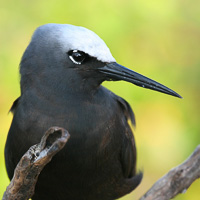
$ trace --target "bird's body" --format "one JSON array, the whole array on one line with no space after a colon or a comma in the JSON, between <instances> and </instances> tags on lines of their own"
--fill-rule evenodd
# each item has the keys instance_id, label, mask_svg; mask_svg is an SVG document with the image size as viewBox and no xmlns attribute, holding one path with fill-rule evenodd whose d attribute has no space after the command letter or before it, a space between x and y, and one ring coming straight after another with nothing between
<instances>
[{"instance_id":1,"label":"bird's body","mask_svg":"<svg viewBox=\"0 0 200 200\"><path fill-rule=\"evenodd\" d=\"M129 118L134 124L134 115L128 103L123 98L119 97L100 85L104 80L117 80L122 79L130 82L130 74L126 75L127 69L117 65L105 43L101 40L97 36L86 29L74 27L70 25L59 25L51 24L40 27L36 32L22 59L20 71L21 75L21 96L13 104L12 109L14 116L7 140L5 151L5 155L7 171L10 179L12 178L14 170L22 155L27 151L30 146L39 142L44 133L49 127L56 126L62 127L69 131L71 136L70 139L62 151L58 153L48 165L44 169L39 177L36 187L35 194L32 200L66 200L80 200L84 199L89 200L110 200L118 198L130 192L137 187L142 178L142 173L136 174L136 148L134 138L130 127L128 123ZM169 89L152 82L145 83L143 80L153 81L142 76L142 87L146 86L152 89L171 94L175 96L177 94ZM86 36L87 44L83 45ZM135 84L139 86L138 79L137 79ZM121 67L116 71L116 67Z\"/></svg>"},{"instance_id":2,"label":"bird's body","mask_svg":"<svg viewBox=\"0 0 200 200\"><path fill-rule=\"evenodd\" d=\"M13 153L9 153L9 159L12 163L7 166L12 166L12 169L7 168L11 179L13 170L20 158L28 148L34 144L39 142L45 130L54 125L66 128L71 133L71 138L64 149L46 166L39 179L36 189L36 195L39 187L39 197L36 199L45 199L46 193L53 193L49 196L53 199L81 199L109 199L113 199L123 195L119 193L125 186L127 193L133 190L140 181L139 175L137 182L135 176L135 146L133 136L127 122L126 113L132 112L128 108L125 101L104 88L100 86L95 94L87 96L79 93L80 96L73 97L72 95L66 96L66 100L62 102L56 100L57 96L47 98L40 96L44 101L39 101L34 98L35 94L28 94L28 97L21 97L18 103L9 135ZM15 151L21 152L16 156ZM53 183L46 187L46 183ZM59 188L59 192L55 191Z\"/></svg>"}]
</instances>

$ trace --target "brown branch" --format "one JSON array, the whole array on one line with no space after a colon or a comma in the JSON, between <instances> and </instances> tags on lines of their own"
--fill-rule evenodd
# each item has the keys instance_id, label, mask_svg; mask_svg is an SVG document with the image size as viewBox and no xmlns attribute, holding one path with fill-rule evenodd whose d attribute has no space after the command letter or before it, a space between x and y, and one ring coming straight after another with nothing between
<instances>
[{"instance_id":1,"label":"brown branch","mask_svg":"<svg viewBox=\"0 0 200 200\"><path fill-rule=\"evenodd\" d=\"M33 146L27 151L21 159L16 168L14 174L13 178L10 183L5 192L3 198L3 200L24 200L28 199L32 197L34 193L35 187L38 177L40 173L47 163L49 163L54 155L58 152L64 147L70 136L68 132L65 129L57 127L51 127L44 135L42 138L40 143Z\"/></svg>"},{"instance_id":2,"label":"brown branch","mask_svg":"<svg viewBox=\"0 0 200 200\"><path fill-rule=\"evenodd\" d=\"M190 157L180 165L170 170L167 174L157 181L145 195L140 198L140 200L166 200L170 199L174 197L180 193L184 193L194 181L200 177L200 145L197 146L197 147Z\"/></svg>"},{"instance_id":3,"label":"brown branch","mask_svg":"<svg viewBox=\"0 0 200 200\"><path fill-rule=\"evenodd\" d=\"M45 134L42 138L40 143L31 147L23 157L22 157L15 170L15 172L10 184L7 188L5 194L4 192L3 200L25 200L30 198L33 196L36 183L39 175L42 170L46 164L50 162L53 156L62 149L68 140L70 136L68 132L65 129L57 127L51 127ZM196 179L200 177L200 144L188 159L180 165L171 170L164 176L155 183L152 187L145 195L140 198L140 200L166 200L170 199L174 197L178 194L186 191L186 190Z\"/></svg>"}]
</instances>

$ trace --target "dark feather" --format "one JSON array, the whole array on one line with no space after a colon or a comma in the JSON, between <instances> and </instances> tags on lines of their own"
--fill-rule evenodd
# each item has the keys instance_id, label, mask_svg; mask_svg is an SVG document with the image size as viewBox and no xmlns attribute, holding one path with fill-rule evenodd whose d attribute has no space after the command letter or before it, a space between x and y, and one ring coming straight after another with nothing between
<instances>
[{"instance_id":1,"label":"dark feather","mask_svg":"<svg viewBox=\"0 0 200 200\"><path fill-rule=\"evenodd\" d=\"M125 116L126 116L127 120L130 119L133 126L136 126L136 122L134 113L131 108L128 102L122 98L116 95L115 96L115 97L123 111Z\"/></svg>"},{"instance_id":2,"label":"dark feather","mask_svg":"<svg viewBox=\"0 0 200 200\"><path fill-rule=\"evenodd\" d=\"M19 103L20 99L20 97L18 97L13 103L9 111L10 112L12 112L14 114L17 107Z\"/></svg>"}]
</instances>

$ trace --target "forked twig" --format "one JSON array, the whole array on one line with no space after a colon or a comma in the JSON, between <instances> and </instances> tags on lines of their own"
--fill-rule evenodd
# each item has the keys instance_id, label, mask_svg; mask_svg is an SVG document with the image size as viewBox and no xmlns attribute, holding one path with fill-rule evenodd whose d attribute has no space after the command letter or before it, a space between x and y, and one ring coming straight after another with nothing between
<instances>
[{"instance_id":1,"label":"forked twig","mask_svg":"<svg viewBox=\"0 0 200 200\"><path fill-rule=\"evenodd\" d=\"M51 128L47 130L47 131L42 138L40 143L33 146L26 152L19 162L15 170L13 178L10 183L5 192L3 198L3 200L24 200L28 199L32 197L34 193L36 183L39 175L45 165L51 161L52 157L64 147L70 136L68 132L65 129L57 127L51 127Z\"/></svg>"}]
</instances>

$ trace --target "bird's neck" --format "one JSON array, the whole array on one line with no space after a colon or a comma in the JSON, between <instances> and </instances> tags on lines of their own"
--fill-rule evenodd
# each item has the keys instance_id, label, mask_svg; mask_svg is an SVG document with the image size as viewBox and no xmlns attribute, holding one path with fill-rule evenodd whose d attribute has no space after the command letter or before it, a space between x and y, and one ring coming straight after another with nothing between
<instances>
[{"instance_id":1,"label":"bird's neck","mask_svg":"<svg viewBox=\"0 0 200 200\"><path fill-rule=\"evenodd\" d=\"M48 80L35 80L33 83L29 84L24 84L26 85L22 92L22 96L26 96L26 98L33 99L37 99L38 103L45 104L49 102L49 103L53 103L54 105L65 104L72 99L81 100L85 99L86 100L91 99L95 94L98 90L100 86L100 84L95 85L93 80L91 79L92 80L81 79L81 81L76 79L70 78L68 81L60 79L58 79L60 80L55 82L50 79Z\"/></svg>"}]
</instances>

